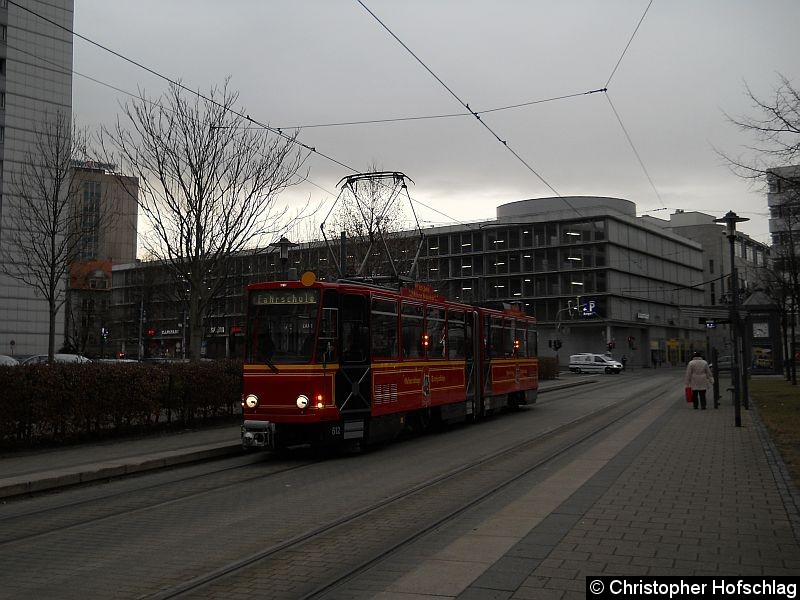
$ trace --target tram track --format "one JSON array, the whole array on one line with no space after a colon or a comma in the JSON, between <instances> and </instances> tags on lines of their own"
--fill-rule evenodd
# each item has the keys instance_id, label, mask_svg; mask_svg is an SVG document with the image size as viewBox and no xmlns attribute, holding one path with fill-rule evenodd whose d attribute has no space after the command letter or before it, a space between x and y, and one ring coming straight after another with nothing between
<instances>
[{"instance_id":1,"label":"tram track","mask_svg":"<svg viewBox=\"0 0 800 600\"><path fill-rule=\"evenodd\" d=\"M664 387L656 383L635 394L540 433L534 438L515 443L441 474L404 491L360 509L282 542L146 597L152 600L192 597L194 591L203 597L225 597L226 585L233 578L269 581L271 572L283 581L268 593L271 598L314 599L321 598L374 565L421 537L438 528L524 478L536 472L577 447L588 442L661 397L665 392ZM328 556L329 562L310 576L307 571L291 586L284 579L293 577L287 570L291 564L303 564L305 556ZM440 507L436 498L449 498L448 506ZM615 381L601 384L601 388L616 385ZM397 529L395 523L408 524ZM359 548L353 551L354 541ZM509 470L514 475L504 476ZM417 515L409 521L409 515ZM334 551L340 545L342 551Z\"/></svg>"},{"instance_id":2,"label":"tram track","mask_svg":"<svg viewBox=\"0 0 800 600\"><path fill-rule=\"evenodd\" d=\"M0 517L1 530L25 530L27 534L0 538L0 547L15 543L26 542L40 537L62 533L69 530L166 506L179 502L187 501L224 490L278 476L317 464L318 460L283 467L278 465L276 469L269 472L256 475L247 475L234 481L222 484L208 480L209 476L233 473L253 466L252 462L224 468L163 482L76 501L66 502L58 505ZM91 518L77 519L69 514L64 517L69 522L53 526L53 520L59 521L58 512L81 509L92 513ZM144 496L140 501L134 500L126 501L137 505L119 509L114 506L103 506L107 502L140 495ZM203 489L183 492L178 489L172 495L169 490L197 481ZM151 494L160 490L165 490L169 498L153 502Z\"/></svg>"},{"instance_id":3,"label":"tram track","mask_svg":"<svg viewBox=\"0 0 800 600\"><path fill-rule=\"evenodd\" d=\"M323 458L285 467L279 462L274 470L256 475L249 475L221 485L210 477L234 473L253 467L253 462L249 462L144 486L129 490L123 490L59 504L15 514L0 516L0 525L3 531L25 531L24 534L0 537L0 547L60 533L115 518L123 517L197 498L224 490L252 483L318 464ZM83 514L90 511L91 517L76 519L72 512L61 518L57 514L62 511L74 511L82 508ZM600 390L615 385L614 381L601 381L593 389ZM536 404L544 404L564 399L560 394L544 400L539 400ZM201 488L183 492L179 487L197 482ZM153 502L152 494L162 491L169 497ZM121 509L113 501L124 501L128 505ZM571 388L550 391L552 392L565 391ZM141 500L134 499L139 495L143 496Z\"/></svg>"}]
</instances>

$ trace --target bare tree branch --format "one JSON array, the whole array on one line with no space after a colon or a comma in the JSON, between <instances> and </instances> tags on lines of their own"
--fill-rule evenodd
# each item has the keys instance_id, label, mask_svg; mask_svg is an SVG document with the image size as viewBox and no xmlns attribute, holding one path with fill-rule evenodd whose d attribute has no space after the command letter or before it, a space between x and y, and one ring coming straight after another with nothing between
<instances>
[{"instance_id":1,"label":"bare tree branch","mask_svg":"<svg viewBox=\"0 0 800 600\"><path fill-rule=\"evenodd\" d=\"M151 230L141 238L144 250L170 268L178 295L185 295L190 323L190 350L192 358L199 359L203 329L202 322L215 295L224 290L229 257L249 248L268 242L292 220L287 207L278 205L277 196L286 188L298 182L296 175L302 163L295 141L297 133L288 139L275 137L265 130L248 127L250 121L233 110L239 94L229 90L227 79L222 86L212 88L206 98L188 95L182 87L172 86L157 102L150 100L140 91L140 97L128 103L114 128L103 130L101 145L106 157L113 157L140 179L138 202Z\"/></svg>"}]
</instances>

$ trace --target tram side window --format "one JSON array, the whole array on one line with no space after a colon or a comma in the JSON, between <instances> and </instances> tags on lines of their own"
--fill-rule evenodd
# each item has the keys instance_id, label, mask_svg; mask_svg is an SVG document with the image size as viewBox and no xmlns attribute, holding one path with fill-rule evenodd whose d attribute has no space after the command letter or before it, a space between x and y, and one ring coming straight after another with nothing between
<instances>
[{"instance_id":1,"label":"tram side window","mask_svg":"<svg viewBox=\"0 0 800 600\"><path fill-rule=\"evenodd\" d=\"M359 363L367 361L369 345L369 329L367 325L369 316L367 299L364 295L348 294L343 296L340 316L342 333L341 337L342 349L342 362L349 363Z\"/></svg>"},{"instance_id":2,"label":"tram side window","mask_svg":"<svg viewBox=\"0 0 800 600\"><path fill-rule=\"evenodd\" d=\"M521 321L514 321L514 333L515 355L519 357L528 357L527 344L527 331L525 322Z\"/></svg>"},{"instance_id":3,"label":"tram side window","mask_svg":"<svg viewBox=\"0 0 800 600\"><path fill-rule=\"evenodd\" d=\"M499 317L490 317L489 340L489 356L493 358L502 358L504 355L503 328L503 319Z\"/></svg>"},{"instance_id":4,"label":"tram side window","mask_svg":"<svg viewBox=\"0 0 800 600\"><path fill-rule=\"evenodd\" d=\"M527 354L528 357L534 357L538 356L538 336L533 324L529 323L527 330L528 335Z\"/></svg>"},{"instance_id":5,"label":"tram side window","mask_svg":"<svg viewBox=\"0 0 800 600\"><path fill-rule=\"evenodd\" d=\"M423 356L423 310L421 305L404 303L401 317L403 358L418 358Z\"/></svg>"},{"instance_id":6,"label":"tram side window","mask_svg":"<svg viewBox=\"0 0 800 600\"><path fill-rule=\"evenodd\" d=\"M515 320L506 318L504 321L504 328L503 343L504 355L508 358L516 355L515 340L517 340L515 328Z\"/></svg>"},{"instance_id":7,"label":"tram side window","mask_svg":"<svg viewBox=\"0 0 800 600\"><path fill-rule=\"evenodd\" d=\"M465 330L464 328L465 337L464 344L467 361L473 359L474 352L473 351L473 345L475 342L475 336L477 317L474 313L470 312L465 315Z\"/></svg>"},{"instance_id":8,"label":"tram side window","mask_svg":"<svg viewBox=\"0 0 800 600\"><path fill-rule=\"evenodd\" d=\"M504 321L504 333L503 340L505 357L510 357L515 356L516 352L515 344L515 340L518 339L515 328L515 323L514 319L505 318Z\"/></svg>"},{"instance_id":9,"label":"tram side window","mask_svg":"<svg viewBox=\"0 0 800 600\"><path fill-rule=\"evenodd\" d=\"M338 312L338 308L331 308L323 307L317 351L317 362L322 363L334 362L338 360L338 338L337 334Z\"/></svg>"},{"instance_id":10,"label":"tram side window","mask_svg":"<svg viewBox=\"0 0 800 600\"><path fill-rule=\"evenodd\" d=\"M464 311L456 311L450 310L448 314L447 341L448 358L463 358L466 353Z\"/></svg>"},{"instance_id":11,"label":"tram side window","mask_svg":"<svg viewBox=\"0 0 800 600\"><path fill-rule=\"evenodd\" d=\"M428 343L428 357L434 359L441 359L446 357L446 343L445 310L442 308L429 306L427 311L426 328L426 332Z\"/></svg>"},{"instance_id":12,"label":"tram side window","mask_svg":"<svg viewBox=\"0 0 800 600\"><path fill-rule=\"evenodd\" d=\"M398 310L396 301L378 299L374 299L372 303L371 320L371 330L372 334L371 345L371 353L374 358L389 358L394 359L398 357L397 319Z\"/></svg>"}]
</instances>

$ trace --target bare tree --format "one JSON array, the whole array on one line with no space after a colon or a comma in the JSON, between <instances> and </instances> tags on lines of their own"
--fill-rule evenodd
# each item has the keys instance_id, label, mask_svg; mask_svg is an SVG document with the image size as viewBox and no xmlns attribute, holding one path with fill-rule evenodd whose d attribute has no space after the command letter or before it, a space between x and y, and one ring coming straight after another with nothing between
<instances>
[{"instance_id":1,"label":"bare tree","mask_svg":"<svg viewBox=\"0 0 800 600\"><path fill-rule=\"evenodd\" d=\"M12 220L18 227L5 232L0 249L0 269L8 276L30 287L47 302L49 314L48 345L48 359L52 361L55 349L56 317L66 298L66 276L70 261L74 258L84 233L83 216L76 200L81 188L71 161L86 158L86 133L76 130L67 113L59 111L47 116L33 133L33 141L23 155L18 169L11 172L11 197L8 202Z\"/></svg>"},{"instance_id":2,"label":"bare tree","mask_svg":"<svg viewBox=\"0 0 800 600\"><path fill-rule=\"evenodd\" d=\"M207 95L189 93L181 85L172 85L156 102L142 95L126 104L115 128L103 130L101 142L105 156L118 159L126 171L139 177L138 203L151 231L141 239L145 250L167 266L172 276L177 293L184 298L188 323L190 357L199 360L203 333L203 321L212 299L224 288L230 256L251 246L265 243L286 225L288 210L277 206L277 194L299 180L294 178L302 163L293 136L274 136L235 109L239 93L230 91L227 79L221 87L213 87Z\"/></svg>"},{"instance_id":3,"label":"bare tree","mask_svg":"<svg viewBox=\"0 0 800 600\"><path fill-rule=\"evenodd\" d=\"M795 323L800 302L800 165L800 91L784 75L779 75L779 83L772 97L765 99L758 98L747 85L746 92L753 104L755 116L728 117L729 121L745 133L755 139L755 144L748 146L750 158L734 158L724 153L720 153L738 175L753 182L760 182L774 200L770 202L771 216L777 225L777 231L773 231L773 272L769 282L773 298L783 300L781 305L791 318L789 336L784 325L784 337L791 337L792 345L789 349L789 369L796 385L796 368L794 358Z\"/></svg>"}]
</instances>

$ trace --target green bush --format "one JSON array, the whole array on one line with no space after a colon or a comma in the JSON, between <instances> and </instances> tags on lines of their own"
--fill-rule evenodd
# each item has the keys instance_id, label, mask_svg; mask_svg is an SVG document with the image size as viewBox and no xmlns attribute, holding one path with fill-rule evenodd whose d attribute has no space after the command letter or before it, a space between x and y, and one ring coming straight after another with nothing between
<instances>
[{"instance_id":1,"label":"green bush","mask_svg":"<svg viewBox=\"0 0 800 600\"><path fill-rule=\"evenodd\" d=\"M85 438L147 431L171 426L184 427L236 414L240 405L241 379L241 363L233 361L205 361L198 363L180 363L154 364L138 363L108 364L104 363L35 365L0 368L0 446L10 447L78 441Z\"/></svg>"}]
</instances>

